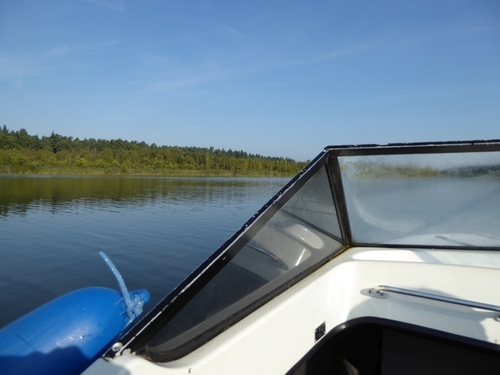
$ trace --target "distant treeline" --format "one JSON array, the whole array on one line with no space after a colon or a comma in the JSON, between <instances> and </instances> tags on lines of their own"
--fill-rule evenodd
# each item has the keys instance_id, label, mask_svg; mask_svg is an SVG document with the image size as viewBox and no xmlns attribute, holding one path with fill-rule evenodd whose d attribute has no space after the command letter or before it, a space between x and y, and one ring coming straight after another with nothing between
<instances>
[{"instance_id":1,"label":"distant treeline","mask_svg":"<svg viewBox=\"0 0 500 375\"><path fill-rule=\"evenodd\" d=\"M289 158L267 157L242 151L194 147L160 146L135 141L92 139L80 139L53 133L49 136L30 135L24 128L17 131L9 130L5 124L0 130L0 173L27 173L112 174L181 175L264 175L275 176L295 174L305 166L307 162L298 162Z\"/></svg>"}]
</instances>

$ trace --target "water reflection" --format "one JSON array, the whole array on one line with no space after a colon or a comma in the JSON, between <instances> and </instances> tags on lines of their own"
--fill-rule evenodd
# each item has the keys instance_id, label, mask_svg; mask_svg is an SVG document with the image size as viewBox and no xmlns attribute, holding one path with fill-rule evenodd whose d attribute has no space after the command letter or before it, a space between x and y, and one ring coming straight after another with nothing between
<instances>
[{"instance_id":1,"label":"water reflection","mask_svg":"<svg viewBox=\"0 0 500 375\"><path fill-rule=\"evenodd\" d=\"M264 188L268 186L280 186L287 179L273 178L260 179L256 178L183 178L91 177L15 176L0 177L0 216L25 214L28 210L37 208L41 206L51 208L55 214L65 208L69 208L76 202L86 205L108 207L113 205L122 206L139 206L155 204L160 200L169 199L173 203L196 200L198 201L211 202L244 198L250 195L249 188L255 189Z\"/></svg>"},{"instance_id":2,"label":"water reflection","mask_svg":"<svg viewBox=\"0 0 500 375\"><path fill-rule=\"evenodd\" d=\"M152 296L148 309L156 303L234 232L289 180L281 178L196 178L76 177L2 176L0 180L0 261L2 265L0 276L0 301L4 307L0 320L0 327L43 303L71 290L88 286L104 286L116 289L116 281L98 255L99 250L106 252L120 270L130 289L148 288Z\"/></svg>"}]
</instances>

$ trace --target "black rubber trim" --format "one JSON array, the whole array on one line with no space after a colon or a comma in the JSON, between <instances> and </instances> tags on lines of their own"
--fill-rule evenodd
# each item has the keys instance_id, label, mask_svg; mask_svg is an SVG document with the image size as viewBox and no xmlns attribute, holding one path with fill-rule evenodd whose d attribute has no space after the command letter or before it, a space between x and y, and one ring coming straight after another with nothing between
<instances>
[{"instance_id":1,"label":"black rubber trim","mask_svg":"<svg viewBox=\"0 0 500 375\"><path fill-rule=\"evenodd\" d=\"M482 140L464 141L444 142L427 142L405 143L392 143L385 145L368 144L358 145L350 145L328 146L324 150L335 156L354 156L377 155L406 154L444 153L452 153L457 152L461 153L468 152L473 152L500 151L500 139Z\"/></svg>"}]
</instances>

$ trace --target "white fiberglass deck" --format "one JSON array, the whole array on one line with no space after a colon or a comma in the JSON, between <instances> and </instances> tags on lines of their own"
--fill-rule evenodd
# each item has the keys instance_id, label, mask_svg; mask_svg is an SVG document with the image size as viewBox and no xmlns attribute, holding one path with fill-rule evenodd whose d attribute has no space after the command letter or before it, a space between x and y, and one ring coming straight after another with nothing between
<instances>
[{"instance_id":1,"label":"white fiberglass deck","mask_svg":"<svg viewBox=\"0 0 500 375\"><path fill-rule=\"evenodd\" d=\"M103 374L228 374L233 373L244 374L285 374L315 343L314 332L317 327L325 323L327 331L349 320L365 317L379 317L431 328L496 344L500 338L500 322L495 320L496 314L492 312L406 296L392 295L385 299L372 298L362 291L377 285L389 285L496 305L500 305L500 295L492 292L492 287L500 284L500 253L484 251L472 254L464 251L436 250L429 254L428 250L379 249L375 248L353 248L338 257L202 347L179 360L161 364L155 364L131 354L120 357L109 363L102 359L86 371L84 375Z\"/></svg>"}]
</instances>

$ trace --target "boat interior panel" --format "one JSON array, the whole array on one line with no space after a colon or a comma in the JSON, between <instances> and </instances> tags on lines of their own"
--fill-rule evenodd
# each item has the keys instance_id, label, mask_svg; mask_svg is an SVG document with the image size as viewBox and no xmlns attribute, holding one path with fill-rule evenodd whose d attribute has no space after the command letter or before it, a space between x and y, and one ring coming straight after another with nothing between
<instances>
[{"instance_id":1,"label":"boat interior panel","mask_svg":"<svg viewBox=\"0 0 500 375\"><path fill-rule=\"evenodd\" d=\"M374 319L367 319L368 323L359 318L359 322L353 323L348 322L333 330L318 343L315 348L293 367L286 375L429 375L468 375L472 374L491 375L500 373L500 352L497 346L486 346L481 342L418 327L399 323Z\"/></svg>"}]
</instances>

